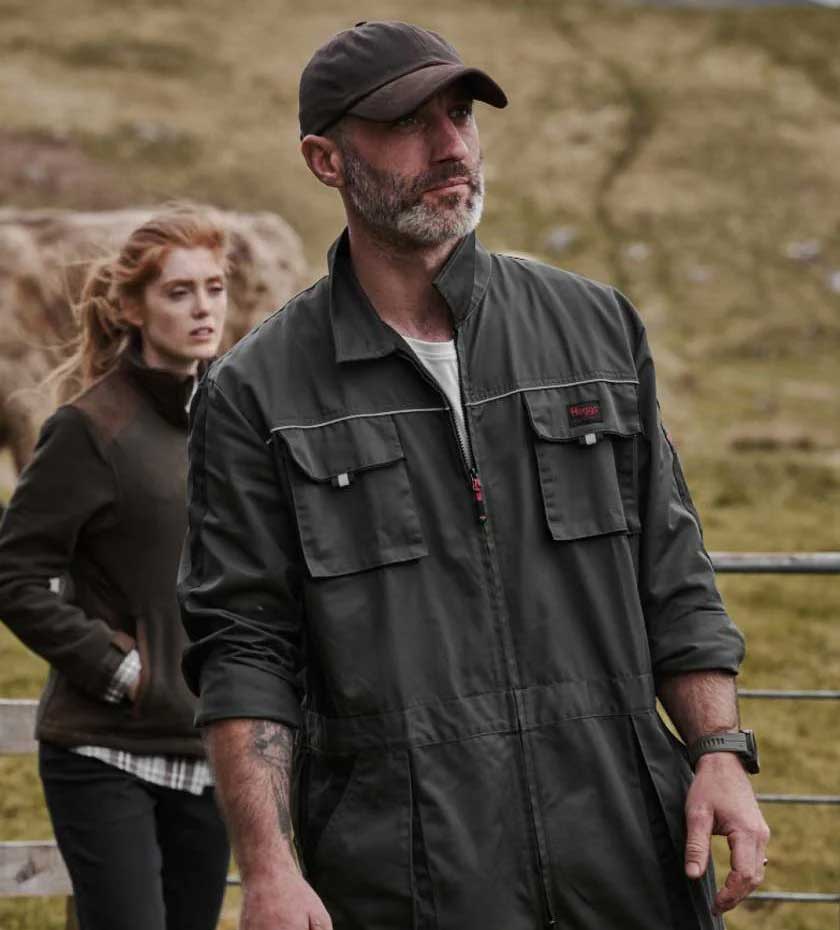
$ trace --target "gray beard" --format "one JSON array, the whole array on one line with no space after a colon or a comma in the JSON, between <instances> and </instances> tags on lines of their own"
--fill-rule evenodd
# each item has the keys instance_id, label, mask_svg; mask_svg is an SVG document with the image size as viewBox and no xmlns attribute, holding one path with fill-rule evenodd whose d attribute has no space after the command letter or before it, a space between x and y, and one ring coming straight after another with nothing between
<instances>
[{"instance_id":1,"label":"gray beard","mask_svg":"<svg viewBox=\"0 0 840 930\"><path fill-rule=\"evenodd\" d=\"M481 167L470 172L459 162L431 172L410 183L398 174L373 168L346 145L342 150L347 196L355 210L381 239L392 244L415 246L433 246L468 235L477 227L483 211L484 189ZM466 200L455 194L442 198L438 206L423 202L422 193L428 185L456 176L469 176L470 193Z\"/></svg>"}]
</instances>

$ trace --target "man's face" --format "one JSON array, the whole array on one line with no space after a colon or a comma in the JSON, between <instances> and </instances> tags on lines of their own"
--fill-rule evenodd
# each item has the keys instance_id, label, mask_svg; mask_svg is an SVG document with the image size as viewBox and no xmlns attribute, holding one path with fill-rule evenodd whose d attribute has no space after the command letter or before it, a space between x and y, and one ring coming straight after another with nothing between
<instances>
[{"instance_id":1,"label":"man's face","mask_svg":"<svg viewBox=\"0 0 840 930\"><path fill-rule=\"evenodd\" d=\"M483 181L478 133L472 112L472 101L468 93L457 84L442 91L414 112L392 123L381 123L352 117L345 120L338 137L344 168L344 192L347 205L373 232L386 241L411 246L430 246L461 238L474 230L480 220L483 204Z\"/></svg>"}]
</instances>

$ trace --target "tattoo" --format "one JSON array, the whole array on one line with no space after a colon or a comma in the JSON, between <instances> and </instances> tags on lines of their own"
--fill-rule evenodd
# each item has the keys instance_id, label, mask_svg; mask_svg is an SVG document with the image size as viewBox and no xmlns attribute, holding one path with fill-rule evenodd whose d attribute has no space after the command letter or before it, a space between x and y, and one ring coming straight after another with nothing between
<instances>
[{"instance_id":1,"label":"tattoo","mask_svg":"<svg viewBox=\"0 0 840 930\"><path fill-rule=\"evenodd\" d=\"M294 740L292 731L283 725L269 720L254 720L251 725L251 742L250 746L253 756L263 765L268 767L267 775L269 780L277 814L278 825L281 833L286 839L291 839L292 827L290 807L290 788Z\"/></svg>"}]
</instances>

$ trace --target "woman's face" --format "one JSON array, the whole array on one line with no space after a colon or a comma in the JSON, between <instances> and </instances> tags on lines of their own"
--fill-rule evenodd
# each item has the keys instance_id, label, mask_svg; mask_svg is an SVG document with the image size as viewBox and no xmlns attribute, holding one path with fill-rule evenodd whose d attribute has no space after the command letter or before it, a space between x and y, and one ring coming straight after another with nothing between
<instances>
[{"instance_id":1,"label":"woman's face","mask_svg":"<svg viewBox=\"0 0 840 930\"><path fill-rule=\"evenodd\" d=\"M227 309L227 294L221 257L207 248L179 248L171 249L163 262L160 276L145 287L143 306L137 309L136 318L132 320L141 330L143 358L150 367L163 368L182 374L194 374L199 360L210 359L216 355L221 338Z\"/></svg>"}]
</instances>

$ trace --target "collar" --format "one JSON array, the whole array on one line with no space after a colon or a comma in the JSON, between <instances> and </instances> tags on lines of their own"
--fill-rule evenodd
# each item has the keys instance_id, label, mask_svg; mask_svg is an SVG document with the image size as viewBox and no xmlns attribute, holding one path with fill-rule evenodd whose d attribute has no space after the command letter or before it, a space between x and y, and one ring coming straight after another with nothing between
<instances>
[{"instance_id":1,"label":"collar","mask_svg":"<svg viewBox=\"0 0 840 930\"><path fill-rule=\"evenodd\" d=\"M405 345L399 334L381 319L363 291L353 269L349 249L349 235L346 228L328 251L330 315L337 363L382 357ZM489 283L491 267L490 256L472 233L460 242L432 283L446 302L452 314L456 329L462 325L481 301Z\"/></svg>"},{"instance_id":2,"label":"collar","mask_svg":"<svg viewBox=\"0 0 840 930\"><path fill-rule=\"evenodd\" d=\"M149 397L153 405L165 419L178 426L186 426L188 422L187 408L195 386L196 378L190 375L182 376L164 369L148 367L135 347L130 347L121 354L118 366L141 391Z\"/></svg>"}]
</instances>

